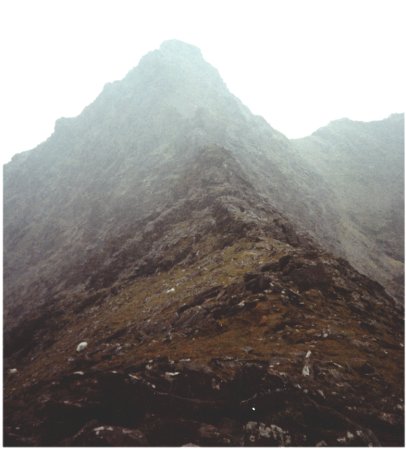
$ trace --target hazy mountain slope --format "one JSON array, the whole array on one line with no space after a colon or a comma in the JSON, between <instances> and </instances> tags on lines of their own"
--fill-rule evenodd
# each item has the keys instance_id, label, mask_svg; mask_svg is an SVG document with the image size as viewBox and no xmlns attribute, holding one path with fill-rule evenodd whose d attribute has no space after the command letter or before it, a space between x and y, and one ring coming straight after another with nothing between
<instances>
[{"instance_id":1,"label":"hazy mountain slope","mask_svg":"<svg viewBox=\"0 0 406 450\"><path fill-rule=\"evenodd\" d=\"M404 114L396 114L382 121L370 122L356 122L346 119L335 121L315 132L312 136L294 141L295 146L300 154L320 175L334 192L336 197L332 200L324 197L326 202L335 202L334 206L341 225L334 230L334 235L338 232L338 243L324 241L327 247L340 253L360 270L385 285L393 295L403 300L404 248Z\"/></svg>"},{"instance_id":2,"label":"hazy mountain slope","mask_svg":"<svg viewBox=\"0 0 406 450\"><path fill-rule=\"evenodd\" d=\"M186 166L203 147L216 145L229 150L257 192L266 194L266 201L287 215L292 212L297 219L304 211L313 212L315 217L326 217L310 194L310 186L317 177L300 167L287 139L273 129L262 119L254 116L226 88L217 71L205 62L197 48L175 41L163 43L161 49L150 53L121 81L107 85L99 97L76 118L58 120L53 136L34 150L18 155L4 169L4 226L6 314L14 308L14 319L29 311L30 304L39 304L67 288L84 289L91 278L110 259L112 267L117 265L113 256L118 248L132 248L132 260L146 257L151 247L142 244L143 227L179 199L175 185L180 185ZM128 261L127 270L132 268Z\"/></svg>"},{"instance_id":3,"label":"hazy mountain slope","mask_svg":"<svg viewBox=\"0 0 406 450\"><path fill-rule=\"evenodd\" d=\"M16 156L4 169L4 288L5 445L33 446L50 445L257 445L403 445L403 310L378 283L358 273L350 264L323 250L316 240L339 249L340 212L335 208L335 190L284 136L254 115L229 92L215 69L206 63L197 48L171 40L144 57L123 80L107 85L97 99L76 118L58 120L53 136L33 150ZM89 344L83 351L76 351L81 340Z\"/></svg>"}]
</instances>

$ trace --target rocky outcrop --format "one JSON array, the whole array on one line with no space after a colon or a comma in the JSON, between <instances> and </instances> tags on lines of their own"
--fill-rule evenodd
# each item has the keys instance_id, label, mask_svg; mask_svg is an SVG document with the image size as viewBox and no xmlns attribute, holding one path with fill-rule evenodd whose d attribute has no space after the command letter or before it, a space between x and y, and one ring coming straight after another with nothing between
<instances>
[{"instance_id":1,"label":"rocky outcrop","mask_svg":"<svg viewBox=\"0 0 406 450\"><path fill-rule=\"evenodd\" d=\"M93 372L78 376L66 376L53 386L53 395L56 400L41 396L39 402L36 421L32 426L33 436L26 438L6 428L7 444L22 445L39 443L43 445L90 446L182 446L193 444L199 446L314 446L322 442L332 446L358 446L379 445L380 441L375 434L352 414L339 413L321 390L304 389L298 384L292 385L287 378L270 368L268 362L233 359L213 359L206 366L187 361L171 361L166 358L153 359L147 364L121 372L116 371L107 373ZM401 429L401 423L395 419L395 423L381 422L381 432L394 433L393 443ZM28 430L20 428L22 434Z\"/></svg>"}]
</instances>

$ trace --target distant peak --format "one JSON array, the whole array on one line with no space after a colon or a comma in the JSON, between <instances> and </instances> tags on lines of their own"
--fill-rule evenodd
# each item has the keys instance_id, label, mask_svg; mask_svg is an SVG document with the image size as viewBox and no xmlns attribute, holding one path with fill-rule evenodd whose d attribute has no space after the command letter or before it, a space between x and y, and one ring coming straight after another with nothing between
<instances>
[{"instance_id":1,"label":"distant peak","mask_svg":"<svg viewBox=\"0 0 406 450\"><path fill-rule=\"evenodd\" d=\"M201 50L197 47L179 40L174 39L172 40L167 40L162 43L159 48L148 53L141 58L139 66L144 70L145 69L150 70L151 65L154 66L163 62L172 64L175 60L177 65L182 64L203 65L208 66L202 55Z\"/></svg>"},{"instance_id":2,"label":"distant peak","mask_svg":"<svg viewBox=\"0 0 406 450\"><path fill-rule=\"evenodd\" d=\"M160 51L167 53L181 53L191 55L201 56L201 52L199 48L195 46L176 39L167 40L162 43L160 47Z\"/></svg>"},{"instance_id":3,"label":"distant peak","mask_svg":"<svg viewBox=\"0 0 406 450\"><path fill-rule=\"evenodd\" d=\"M390 115L387 119L388 120L399 120L403 121L404 119L404 113L394 113Z\"/></svg>"}]
</instances>

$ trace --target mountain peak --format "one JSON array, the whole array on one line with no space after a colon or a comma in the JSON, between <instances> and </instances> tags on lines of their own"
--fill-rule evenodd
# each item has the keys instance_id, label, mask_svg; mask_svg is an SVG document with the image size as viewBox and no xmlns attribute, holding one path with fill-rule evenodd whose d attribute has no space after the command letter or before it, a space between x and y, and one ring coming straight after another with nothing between
<instances>
[{"instance_id":1,"label":"mountain peak","mask_svg":"<svg viewBox=\"0 0 406 450\"><path fill-rule=\"evenodd\" d=\"M159 49L153 51L145 55L140 61L139 65L129 73L129 80L132 85L132 80L141 78L142 82L148 84L148 86L161 91L160 96L165 97L175 92L178 96L179 91L184 91L184 96L188 96L190 102L193 102L190 97L198 98L207 97L207 90L214 88L223 90L225 85L218 71L204 59L200 49L190 44L177 40L169 40L163 42Z\"/></svg>"},{"instance_id":2,"label":"mountain peak","mask_svg":"<svg viewBox=\"0 0 406 450\"><path fill-rule=\"evenodd\" d=\"M168 68L177 69L178 73L180 68L185 69L185 67L192 68L198 66L200 70L206 71L208 67L209 69L216 70L205 61L199 48L195 46L179 40L174 39L163 41L159 48L148 53L141 59L139 66L148 70L152 66L154 69L158 64L162 70L163 63Z\"/></svg>"},{"instance_id":3,"label":"mountain peak","mask_svg":"<svg viewBox=\"0 0 406 450\"><path fill-rule=\"evenodd\" d=\"M201 51L199 48L191 44L175 39L170 39L172 40L167 40L162 43L159 49L162 52L169 54L182 54L190 56L202 56Z\"/></svg>"}]
</instances>

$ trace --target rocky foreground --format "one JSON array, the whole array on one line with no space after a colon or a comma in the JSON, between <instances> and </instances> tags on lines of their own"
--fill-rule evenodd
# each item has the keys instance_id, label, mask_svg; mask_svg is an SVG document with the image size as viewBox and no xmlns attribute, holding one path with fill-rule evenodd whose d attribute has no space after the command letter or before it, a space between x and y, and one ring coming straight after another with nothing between
<instances>
[{"instance_id":1,"label":"rocky foreground","mask_svg":"<svg viewBox=\"0 0 406 450\"><path fill-rule=\"evenodd\" d=\"M188 264L180 264L169 271L143 277L119 291L113 288L102 297L94 299L73 319L54 331L54 342L43 342L39 334L28 355L14 360L18 372L10 374L11 365L6 365L5 445L51 445L174 446L193 445L312 446L403 445L403 314L380 285L359 274L346 263L318 250L296 247L278 240L263 237L245 239ZM77 352L80 341L89 344Z\"/></svg>"}]
</instances>

